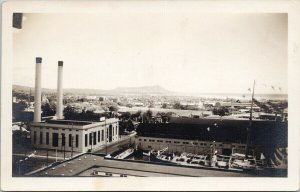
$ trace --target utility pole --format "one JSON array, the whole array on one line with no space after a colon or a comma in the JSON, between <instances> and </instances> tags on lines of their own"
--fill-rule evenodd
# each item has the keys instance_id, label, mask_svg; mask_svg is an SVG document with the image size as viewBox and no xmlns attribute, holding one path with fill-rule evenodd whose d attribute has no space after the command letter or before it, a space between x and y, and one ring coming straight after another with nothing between
<instances>
[{"instance_id":1,"label":"utility pole","mask_svg":"<svg viewBox=\"0 0 300 192\"><path fill-rule=\"evenodd\" d=\"M57 161L57 148L56 150L56 163Z\"/></svg>"},{"instance_id":2,"label":"utility pole","mask_svg":"<svg viewBox=\"0 0 300 192\"><path fill-rule=\"evenodd\" d=\"M104 120L105 126L104 128L105 132L105 138L106 152L106 156L107 154L107 135L106 122L106 116L105 118L105 122Z\"/></svg>"},{"instance_id":3,"label":"utility pole","mask_svg":"<svg viewBox=\"0 0 300 192\"><path fill-rule=\"evenodd\" d=\"M72 134L71 141L71 149L72 147L71 152L71 157L73 157L73 150L74 140L74 136ZM73 121L72 123L72 131L73 129Z\"/></svg>"},{"instance_id":4,"label":"utility pole","mask_svg":"<svg viewBox=\"0 0 300 192\"><path fill-rule=\"evenodd\" d=\"M65 144L64 146L64 161L65 159Z\"/></svg>"},{"instance_id":5,"label":"utility pole","mask_svg":"<svg viewBox=\"0 0 300 192\"><path fill-rule=\"evenodd\" d=\"M71 157L73 157L73 143L74 139L73 141L74 137L72 134L71 141Z\"/></svg>"},{"instance_id":6,"label":"utility pole","mask_svg":"<svg viewBox=\"0 0 300 192\"><path fill-rule=\"evenodd\" d=\"M64 152L63 156L64 154L64 160L65 158L65 134L62 134L61 139L61 152L64 148L63 154ZM64 142L63 143L63 141L64 141Z\"/></svg>"},{"instance_id":7,"label":"utility pole","mask_svg":"<svg viewBox=\"0 0 300 192\"><path fill-rule=\"evenodd\" d=\"M91 154L92 152L93 140L93 132L91 132Z\"/></svg>"},{"instance_id":8,"label":"utility pole","mask_svg":"<svg viewBox=\"0 0 300 192\"><path fill-rule=\"evenodd\" d=\"M47 147L47 168L48 166L48 153L49 149Z\"/></svg>"},{"instance_id":9,"label":"utility pole","mask_svg":"<svg viewBox=\"0 0 300 192\"><path fill-rule=\"evenodd\" d=\"M249 124L249 128L247 130L247 138L246 153L246 158L247 158L250 152L249 148L251 136L252 126L252 121L253 109L254 97L255 81L254 79L252 94L251 106L250 111Z\"/></svg>"},{"instance_id":10,"label":"utility pole","mask_svg":"<svg viewBox=\"0 0 300 192\"><path fill-rule=\"evenodd\" d=\"M21 162L24 160L19 160L19 176L21 176Z\"/></svg>"}]
</instances>

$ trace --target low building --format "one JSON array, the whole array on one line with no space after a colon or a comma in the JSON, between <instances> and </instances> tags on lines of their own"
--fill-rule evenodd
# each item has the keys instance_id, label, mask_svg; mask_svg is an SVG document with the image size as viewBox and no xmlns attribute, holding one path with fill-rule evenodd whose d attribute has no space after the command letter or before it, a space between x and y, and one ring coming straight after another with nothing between
<instances>
[{"instance_id":1,"label":"low building","mask_svg":"<svg viewBox=\"0 0 300 192\"><path fill-rule=\"evenodd\" d=\"M119 120L115 118L111 118L101 122L80 121L68 120L51 120L44 122L31 122L31 140L32 146L36 148L64 150L68 151L85 152L95 149L107 144L119 140Z\"/></svg>"},{"instance_id":2,"label":"low building","mask_svg":"<svg viewBox=\"0 0 300 192\"><path fill-rule=\"evenodd\" d=\"M143 150L160 150L167 147L169 151L174 152L200 153L201 154L210 152L213 148L218 151L219 154L230 155L232 151L240 153L245 153L246 151L247 140L249 123L249 119L234 119L212 118L186 118L172 117L169 123L143 123L138 126L137 131L137 136L136 144ZM269 150L269 148L282 147L287 147L287 122L260 120L252 120L252 130L249 138L250 144L253 148L257 147Z\"/></svg>"}]
</instances>

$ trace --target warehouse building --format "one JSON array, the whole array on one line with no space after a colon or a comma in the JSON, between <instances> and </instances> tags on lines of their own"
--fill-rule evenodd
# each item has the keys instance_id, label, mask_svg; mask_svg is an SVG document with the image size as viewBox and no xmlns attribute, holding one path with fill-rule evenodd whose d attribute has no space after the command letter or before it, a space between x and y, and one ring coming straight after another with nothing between
<instances>
[{"instance_id":1,"label":"warehouse building","mask_svg":"<svg viewBox=\"0 0 300 192\"><path fill-rule=\"evenodd\" d=\"M210 151L212 147L217 150L219 154L230 155L233 151L239 153L246 153L247 136L249 125L249 120L243 119L202 118L186 118L172 117L169 123L156 123L148 124L144 123L139 125L137 129L137 134L138 136L136 141L140 149L145 150L159 150L168 147L168 151L183 153L181 152L196 153L206 153ZM279 147L286 148L287 146L287 122L283 122L264 120L253 120L250 141L252 148L270 149Z\"/></svg>"}]
</instances>

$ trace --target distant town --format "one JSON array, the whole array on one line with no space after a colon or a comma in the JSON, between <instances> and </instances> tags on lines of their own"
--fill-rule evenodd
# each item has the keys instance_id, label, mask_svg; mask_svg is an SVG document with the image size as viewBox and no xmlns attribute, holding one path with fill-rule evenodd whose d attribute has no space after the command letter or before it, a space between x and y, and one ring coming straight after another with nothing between
<instances>
[{"instance_id":1,"label":"distant town","mask_svg":"<svg viewBox=\"0 0 300 192\"><path fill-rule=\"evenodd\" d=\"M252 90L246 94L227 94L179 95L166 90L159 86L154 86L131 88L118 88L110 91L96 90L62 89L62 75L63 61L58 64L59 70L57 90L42 89L37 70L36 87L29 87L13 85L12 102L13 115L12 120L13 142L13 176L90 176L113 177L162 176L272 176L277 177L287 176L287 138L288 104L286 95L251 95ZM37 58L37 67L41 66L41 59Z\"/></svg>"}]
</instances>

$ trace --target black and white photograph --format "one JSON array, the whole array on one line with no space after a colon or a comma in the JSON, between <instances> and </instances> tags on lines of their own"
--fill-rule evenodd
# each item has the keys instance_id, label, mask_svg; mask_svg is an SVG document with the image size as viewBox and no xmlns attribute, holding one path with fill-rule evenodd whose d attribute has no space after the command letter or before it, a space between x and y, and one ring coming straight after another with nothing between
<instances>
[{"instance_id":1,"label":"black and white photograph","mask_svg":"<svg viewBox=\"0 0 300 192\"><path fill-rule=\"evenodd\" d=\"M28 7L8 4L2 12L3 26L9 27L11 43L1 48L11 59L2 58L2 75L6 65L10 75L9 81L2 87L4 75L0 86L7 92L5 100L11 112L1 111L1 118L9 118L4 137L2 129L0 138L9 137L9 145L1 140L1 148L8 146L9 157L5 159L5 168L14 182L29 178L33 183L39 180L58 181L73 180L74 184L85 179L94 179L92 190L114 190L100 183L133 181L141 179L156 188L144 185L141 189L175 189L164 185L173 179L184 183L185 179L193 178L193 190L204 190L202 179L239 179L258 180L262 179L289 180L294 171L297 176L299 158L296 151L299 146L297 138L299 119L294 117L299 111L293 104L297 90L293 81L291 69L296 67L292 56L300 51L290 47L292 18L287 11L209 11L211 7L198 9L203 3L195 1L117 1L65 2L55 1L48 7L51 11L45 11L44 5L38 3L31 13ZM138 182L128 182L128 187L117 186L117 190L138 189ZM177 189L189 189L192 185L188 183ZM226 184L220 188L212 185L218 190L226 190ZM242 186L239 181L227 185ZM81 188L67 188L71 190L81 190ZM11 13L4 16L6 9ZM289 136L291 132L295 133L293 138Z\"/></svg>"}]
</instances>

